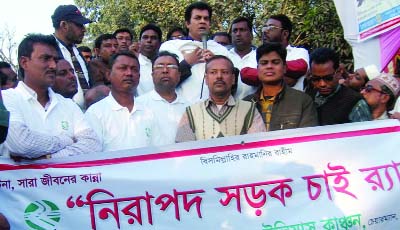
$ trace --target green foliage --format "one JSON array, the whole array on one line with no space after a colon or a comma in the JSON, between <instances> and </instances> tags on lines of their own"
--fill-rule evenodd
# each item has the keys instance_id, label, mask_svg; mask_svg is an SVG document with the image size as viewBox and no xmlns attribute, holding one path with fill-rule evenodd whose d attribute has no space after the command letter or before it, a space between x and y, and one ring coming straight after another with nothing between
<instances>
[{"instance_id":1,"label":"green foliage","mask_svg":"<svg viewBox=\"0 0 400 230\"><path fill-rule=\"evenodd\" d=\"M212 26L212 31L229 31L230 21L239 16L245 16L252 19L255 27L254 32L256 36L255 44L260 44L261 32L261 28L268 16L275 14L287 14L294 24L294 28L290 43L299 46L303 46L307 48L311 51L316 48L321 47L329 47L337 50L340 54L343 61L350 67L352 60L351 48L343 38L343 31L332 0L230 0L209 0L208 2L213 9ZM85 15L97 22L89 25L88 30L88 40L92 41L99 35L103 33L111 33L118 28L127 27L133 30L137 36L141 27L150 22L158 24L162 30L165 37L169 29L175 26L185 27L184 16L185 7L193 1L189 0L149 0L145 1L137 0L75 0L75 2L84 12Z\"/></svg>"}]
</instances>

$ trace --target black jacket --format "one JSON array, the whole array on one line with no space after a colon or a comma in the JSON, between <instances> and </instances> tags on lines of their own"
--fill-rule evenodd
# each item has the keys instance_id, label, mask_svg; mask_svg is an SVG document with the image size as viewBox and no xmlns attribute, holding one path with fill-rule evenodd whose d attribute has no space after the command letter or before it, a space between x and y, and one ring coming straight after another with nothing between
<instances>
[{"instance_id":1,"label":"black jacket","mask_svg":"<svg viewBox=\"0 0 400 230\"><path fill-rule=\"evenodd\" d=\"M289 87L284 84L282 90L276 97L272 110L270 125L269 131L278 130L297 128L305 127L318 126L318 121L317 112L313 101L310 96L304 93ZM255 94L249 95L244 98L244 100L251 101L257 103L257 108L265 123L266 114L261 111L260 99L261 87Z\"/></svg>"}]
</instances>

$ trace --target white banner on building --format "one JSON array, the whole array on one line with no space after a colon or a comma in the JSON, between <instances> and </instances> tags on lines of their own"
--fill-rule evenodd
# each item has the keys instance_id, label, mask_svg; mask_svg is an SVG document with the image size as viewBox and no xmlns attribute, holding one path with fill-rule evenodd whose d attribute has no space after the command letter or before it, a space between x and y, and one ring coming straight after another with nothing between
<instances>
[{"instance_id":1,"label":"white banner on building","mask_svg":"<svg viewBox=\"0 0 400 230\"><path fill-rule=\"evenodd\" d=\"M51 160L33 164L17 164L7 159L0 159L0 211L8 218L12 229L55 229L60 230L105 229L247 229L258 230L289 229L293 230L324 229L328 230L339 229L400 229L400 123L396 120L358 123L351 124L280 131L261 134L232 137L167 146L156 149L137 149L125 151L92 154L55 161Z\"/></svg>"},{"instance_id":2,"label":"white banner on building","mask_svg":"<svg viewBox=\"0 0 400 230\"><path fill-rule=\"evenodd\" d=\"M369 0L356 0L357 8L357 16L359 36L359 40L365 40L375 36L392 29L398 26L400 22L400 7L399 0L387 0L383 1Z\"/></svg>"}]
</instances>

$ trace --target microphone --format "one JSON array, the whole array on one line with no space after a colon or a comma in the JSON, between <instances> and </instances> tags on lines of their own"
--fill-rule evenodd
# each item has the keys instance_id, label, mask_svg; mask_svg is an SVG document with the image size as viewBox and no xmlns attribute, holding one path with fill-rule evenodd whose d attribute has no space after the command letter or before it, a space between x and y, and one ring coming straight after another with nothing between
<instances>
[{"instance_id":1,"label":"microphone","mask_svg":"<svg viewBox=\"0 0 400 230\"><path fill-rule=\"evenodd\" d=\"M207 33L207 31L203 31L201 34L201 38L202 42L203 50L207 49L208 31ZM205 77L203 77L202 85L201 86L200 99L202 99L204 85L205 79Z\"/></svg>"},{"instance_id":2,"label":"microphone","mask_svg":"<svg viewBox=\"0 0 400 230\"><path fill-rule=\"evenodd\" d=\"M207 31L203 31L205 32L202 32L201 37L203 48L203 49L207 49L208 32Z\"/></svg>"}]
</instances>

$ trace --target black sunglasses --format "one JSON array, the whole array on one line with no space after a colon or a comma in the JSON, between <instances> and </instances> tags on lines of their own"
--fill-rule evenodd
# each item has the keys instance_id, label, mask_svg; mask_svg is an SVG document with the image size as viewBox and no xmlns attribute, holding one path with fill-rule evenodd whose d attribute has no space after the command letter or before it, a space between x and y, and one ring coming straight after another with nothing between
<instances>
[{"instance_id":1,"label":"black sunglasses","mask_svg":"<svg viewBox=\"0 0 400 230\"><path fill-rule=\"evenodd\" d=\"M310 78L311 81L314 82L320 82L318 81L322 80L326 82L330 82L333 81L334 77L335 74L330 74L332 75L321 76L323 77L319 76L314 76L313 74Z\"/></svg>"},{"instance_id":2,"label":"black sunglasses","mask_svg":"<svg viewBox=\"0 0 400 230\"><path fill-rule=\"evenodd\" d=\"M387 93L381 90L376 89L371 85L367 85L364 87L362 87L360 91L366 90L364 91L368 93L369 93L373 91L375 91L381 94L387 94Z\"/></svg>"}]
</instances>

